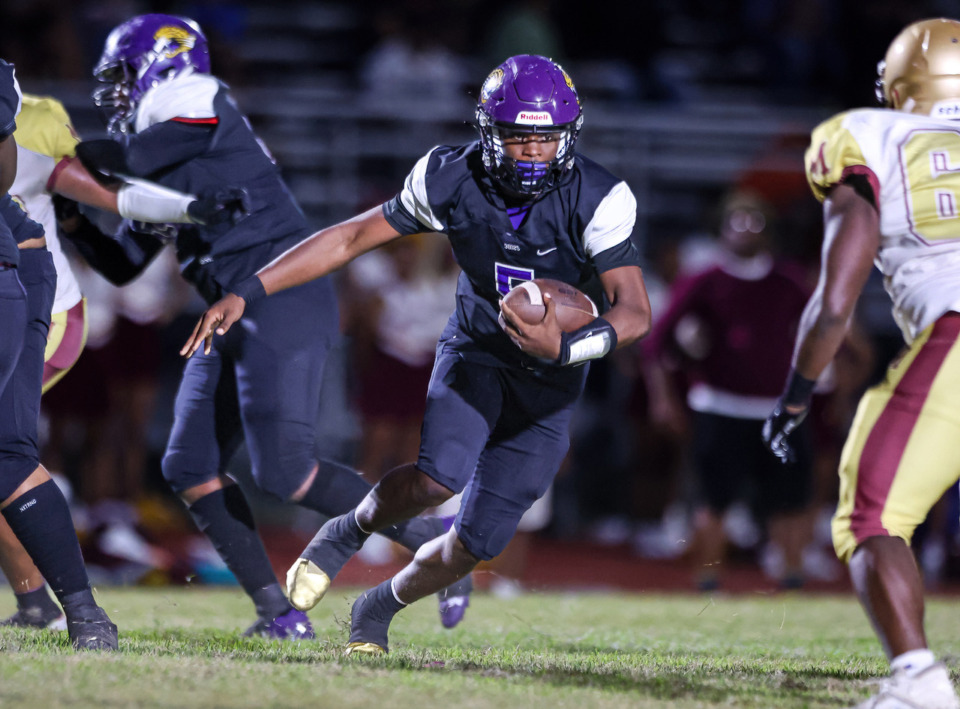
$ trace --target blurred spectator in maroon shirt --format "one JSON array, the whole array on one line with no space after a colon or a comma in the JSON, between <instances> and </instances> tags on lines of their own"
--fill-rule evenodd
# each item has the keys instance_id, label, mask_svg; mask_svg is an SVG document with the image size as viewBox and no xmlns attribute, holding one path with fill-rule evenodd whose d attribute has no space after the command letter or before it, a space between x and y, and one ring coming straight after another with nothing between
<instances>
[{"instance_id":1,"label":"blurred spectator in maroon shirt","mask_svg":"<svg viewBox=\"0 0 960 709\"><path fill-rule=\"evenodd\" d=\"M802 552L810 536L807 508L811 490L810 446L799 437L797 461L784 466L763 448L760 435L763 421L781 391L790 366L792 340L810 291L802 284L802 274L775 260L771 250L772 212L758 197L738 192L724 204L719 233L719 264L675 283L666 310L644 343L651 422L677 434L692 433L692 462L698 486L691 555L699 587L707 591L718 586L720 567L726 554L724 514L735 501L749 500L757 517L765 523L771 541L783 550L786 565L779 582L788 588L802 585ZM676 382L678 370L686 389L686 408L681 401Z\"/></svg>"}]
</instances>

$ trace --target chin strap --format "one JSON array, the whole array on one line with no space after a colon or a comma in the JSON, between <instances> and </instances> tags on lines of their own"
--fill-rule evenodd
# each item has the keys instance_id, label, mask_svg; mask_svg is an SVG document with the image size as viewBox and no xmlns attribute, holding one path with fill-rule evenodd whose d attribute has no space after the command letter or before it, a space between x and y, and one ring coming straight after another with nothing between
<instances>
[{"instance_id":1,"label":"chin strap","mask_svg":"<svg viewBox=\"0 0 960 709\"><path fill-rule=\"evenodd\" d=\"M615 349L618 341L616 332L612 325L601 316L575 331L561 334L561 350L557 363L561 365L576 365L592 359L601 358Z\"/></svg>"}]
</instances>

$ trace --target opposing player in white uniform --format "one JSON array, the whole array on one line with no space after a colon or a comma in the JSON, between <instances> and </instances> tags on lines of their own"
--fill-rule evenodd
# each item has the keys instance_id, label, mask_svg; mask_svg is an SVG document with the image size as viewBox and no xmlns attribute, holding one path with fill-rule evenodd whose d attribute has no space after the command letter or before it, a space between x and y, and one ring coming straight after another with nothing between
<instances>
[{"instance_id":1,"label":"opposing player in white uniform","mask_svg":"<svg viewBox=\"0 0 960 709\"><path fill-rule=\"evenodd\" d=\"M130 181L111 189L103 186L91 176L75 156L79 139L62 104L56 99L25 94L16 130L18 170L9 194L21 204L29 217L44 226L46 250L51 253L57 274L57 284L44 360L43 385L44 392L63 377L78 359L86 340L86 302L59 242L53 196L56 195L147 222L199 222L230 218L229 208L212 199L201 199L144 181ZM65 619L46 589L43 578L4 520L0 517L0 567L17 595L18 611L0 625L65 629ZM30 248L30 242L24 242L20 248Z\"/></svg>"},{"instance_id":2,"label":"opposing player in white uniform","mask_svg":"<svg viewBox=\"0 0 960 709\"><path fill-rule=\"evenodd\" d=\"M887 108L858 110L839 114L816 128L806 158L807 175L815 195L824 202L824 240L820 281L806 308L797 338L792 371L785 390L765 425L764 438L771 450L785 460L793 452L786 438L807 411L813 383L839 348L848 322L873 264L880 270L908 348L888 369L886 379L863 395L840 461L840 499L833 523L833 539L838 556L849 564L853 585L891 663L892 674L877 694L859 707L882 709L902 708L955 709L960 706L947 671L928 648L923 621L923 585L910 545L912 534L938 500L960 477L960 410L955 403L960 392L960 21L934 19L910 24L895 38L879 68L878 96Z\"/></svg>"}]
</instances>

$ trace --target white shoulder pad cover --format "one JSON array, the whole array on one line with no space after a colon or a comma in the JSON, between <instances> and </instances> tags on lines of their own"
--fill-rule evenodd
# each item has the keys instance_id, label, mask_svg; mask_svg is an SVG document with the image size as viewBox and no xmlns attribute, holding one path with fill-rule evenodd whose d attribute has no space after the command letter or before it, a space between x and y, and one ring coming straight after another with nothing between
<instances>
[{"instance_id":1,"label":"white shoulder pad cover","mask_svg":"<svg viewBox=\"0 0 960 709\"><path fill-rule=\"evenodd\" d=\"M599 204L593 217L585 228L583 236L585 252L591 256L610 248L629 238L633 231L636 219L637 204L634 195L626 183L622 181L615 185Z\"/></svg>"},{"instance_id":2,"label":"white shoulder pad cover","mask_svg":"<svg viewBox=\"0 0 960 709\"><path fill-rule=\"evenodd\" d=\"M220 88L220 82L213 77L205 74L191 74L186 76L182 76L160 83L146 93L138 108L135 123L135 131L140 132L155 124L170 120L178 117L199 119L216 117L213 104L216 95Z\"/></svg>"},{"instance_id":3,"label":"white shoulder pad cover","mask_svg":"<svg viewBox=\"0 0 960 709\"><path fill-rule=\"evenodd\" d=\"M426 180L426 172L428 163L433 149L418 161L407 177L403 188L400 194L400 200L406 210L423 224L436 231L443 231L445 227L432 212L427 195Z\"/></svg>"}]
</instances>

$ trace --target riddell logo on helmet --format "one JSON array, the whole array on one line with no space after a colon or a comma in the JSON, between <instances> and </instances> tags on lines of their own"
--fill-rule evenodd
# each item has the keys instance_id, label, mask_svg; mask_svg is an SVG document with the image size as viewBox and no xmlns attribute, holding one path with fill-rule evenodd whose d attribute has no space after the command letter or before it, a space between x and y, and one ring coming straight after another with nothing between
<instances>
[{"instance_id":1,"label":"riddell logo on helmet","mask_svg":"<svg viewBox=\"0 0 960 709\"><path fill-rule=\"evenodd\" d=\"M553 120L551 114L548 112L535 112L521 111L517 116L515 123L517 124L536 125L553 125Z\"/></svg>"}]
</instances>

